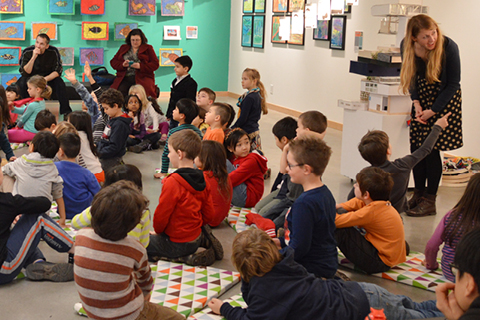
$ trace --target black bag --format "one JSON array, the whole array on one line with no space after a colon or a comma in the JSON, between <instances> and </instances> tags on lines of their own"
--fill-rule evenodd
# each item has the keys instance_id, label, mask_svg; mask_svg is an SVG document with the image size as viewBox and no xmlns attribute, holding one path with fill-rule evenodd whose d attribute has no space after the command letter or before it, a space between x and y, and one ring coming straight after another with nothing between
<instances>
[{"instance_id":1,"label":"black bag","mask_svg":"<svg viewBox=\"0 0 480 320\"><path fill-rule=\"evenodd\" d=\"M107 86L113 84L114 80L116 76L112 74L111 75L105 67L99 67L97 68L96 68L91 71L92 75L92 76L95 80L100 86Z\"/></svg>"}]
</instances>

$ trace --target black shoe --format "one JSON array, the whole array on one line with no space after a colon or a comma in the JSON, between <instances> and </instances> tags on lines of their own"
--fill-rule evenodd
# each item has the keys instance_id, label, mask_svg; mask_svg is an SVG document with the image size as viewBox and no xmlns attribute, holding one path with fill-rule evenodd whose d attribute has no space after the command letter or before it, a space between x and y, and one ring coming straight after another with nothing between
<instances>
[{"instance_id":1,"label":"black shoe","mask_svg":"<svg viewBox=\"0 0 480 320\"><path fill-rule=\"evenodd\" d=\"M177 262L185 263L192 266L208 266L212 265L215 261L215 253L213 248L209 248L202 251L194 253L190 255L173 259L176 263Z\"/></svg>"},{"instance_id":2,"label":"black shoe","mask_svg":"<svg viewBox=\"0 0 480 320\"><path fill-rule=\"evenodd\" d=\"M215 255L216 260L222 260L224 256L224 252L223 247L221 243L213 234L211 229L209 225L206 225L202 227L202 241L201 246L205 248L213 248Z\"/></svg>"},{"instance_id":3,"label":"black shoe","mask_svg":"<svg viewBox=\"0 0 480 320\"><path fill-rule=\"evenodd\" d=\"M55 282L65 282L74 280L73 264L67 263L53 263L42 261L43 262L32 263L26 267L26 276L28 279L37 281L40 280L49 280Z\"/></svg>"}]
</instances>

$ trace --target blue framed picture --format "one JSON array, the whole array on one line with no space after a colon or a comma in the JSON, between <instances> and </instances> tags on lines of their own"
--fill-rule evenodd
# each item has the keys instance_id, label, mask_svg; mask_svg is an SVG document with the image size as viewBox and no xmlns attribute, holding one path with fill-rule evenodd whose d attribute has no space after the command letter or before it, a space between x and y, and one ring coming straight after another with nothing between
<instances>
[{"instance_id":1,"label":"blue framed picture","mask_svg":"<svg viewBox=\"0 0 480 320\"><path fill-rule=\"evenodd\" d=\"M20 74L2 74L1 77L1 83L4 88L6 88L10 85L15 84L21 76Z\"/></svg>"},{"instance_id":2,"label":"blue framed picture","mask_svg":"<svg viewBox=\"0 0 480 320\"><path fill-rule=\"evenodd\" d=\"M48 9L48 14L57 15L74 15L75 13L75 5L74 0L49 0Z\"/></svg>"},{"instance_id":3,"label":"blue framed picture","mask_svg":"<svg viewBox=\"0 0 480 320\"><path fill-rule=\"evenodd\" d=\"M138 27L138 23L115 23L114 26L114 41L125 41L126 38L131 30L139 28Z\"/></svg>"},{"instance_id":4,"label":"blue framed picture","mask_svg":"<svg viewBox=\"0 0 480 320\"><path fill-rule=\"evenodd\" d=\"M19 60L21 53L21 48L19 47L0 47L0 66L18 66L19 64Z\"/></svg>"},{"instance_id":5,"label":"blue framed picture","mask_svg":"<svg viewBox=\"0 0 480 320\"><path fill-rule=\"evenodd\" d=\"M242 19L242 32L241 45L244 47L252 47L252 34L253 16L244 15Z\"/></svg>"},{"instance_id":6,"label":"blue framed picture","mask_svg":"<svg viewBox=\"0 0 480 320\"><path fill-rule=\"evenodd\" d=\"M0 21L0 40L25 40L25 22L19 21Z\"/></svg>"},{"instance_id":7,"label":"blue framed picture","mask_svg":"<svg viewBox=\"0 0 480 320\"><path fill-rule=\"evenodd\" d=\"M265 16L261 15L263 16L254 16L253 23L252 42L252 46L255 48L264 48L264 44L265 24Z\"/></svg>"}]
</instances>

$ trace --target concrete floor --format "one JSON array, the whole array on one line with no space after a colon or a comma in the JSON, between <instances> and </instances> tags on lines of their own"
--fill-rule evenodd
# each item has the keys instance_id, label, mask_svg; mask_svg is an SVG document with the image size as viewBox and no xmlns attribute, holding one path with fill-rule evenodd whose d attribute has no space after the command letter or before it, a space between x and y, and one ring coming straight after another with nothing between
<instances>
[{"instance_id":1,"label":"concrete floor","mask_svg":"<svg viewBox=\"0 0 480 320\"><path fill-rule=\"evenodd\" d=\"M1 314L0 319L22 319L82 319L74 313L73 305L80 300L76 291L74 282L65 283L35 282L23 279L0 287ZM454 188L440 187L437 199L437 215L420 218L412 218L402 214L405 226L406 239L413 251L424 251L426 243L440 220L456 203L464 191L464 188ZM328 145L332 147L333 153L323 178L324 183L328 186L338 202L343 202L352 186L350 179L340 175L340 164L342 132L337 130L328 129L325 139ZM161 182L153 178L154 169L159 167L162 149L138 154L127 153L123 160L127 163L134 164L139 167L143 175L144 194L150 199L150 208L153 212L157 205L162 186ZM273 125L286 115L275 111L270 111L260 122L263 150L269 160L268 164L272 171L272 177L278 174L280 151L275 145L271 129ZM394 293L407 295L416 301L421 301L435 298L434 293L383 279L368 276L342 269L352 280L375 283ZM214 229L214 233L224 245L225 255L223 261L217 261L213 266L229 270L235 270L230 260L231 252L231 244L236 233L225 223ZM67 262L67 255L55 252L44 243L40 243L40 247L49 261L56 262ZM221 297L225 298L240 292L239 284ZM230 103L235 106L236 100L219 96L218 101ZM273 179L267 179L265 183L265 195L269 192ZM24 148L15 151L15 155L20 155L28 151ZM161 99L161 106L165 108L169 100ZM78 109L79 105L75 103L74 108Z\"/></svg>"}]
</instances>

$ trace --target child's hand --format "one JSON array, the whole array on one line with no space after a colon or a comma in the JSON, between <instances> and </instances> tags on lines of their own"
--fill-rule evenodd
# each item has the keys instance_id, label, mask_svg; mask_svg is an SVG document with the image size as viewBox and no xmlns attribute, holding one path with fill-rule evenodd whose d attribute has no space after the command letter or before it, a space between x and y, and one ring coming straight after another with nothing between
<instances>
[{"instance_id":1,"label":"child's hand","mask_svg":"<svg viewBox=\"0 0 480 320\"><path fill-rule=\"evenodd\" d=\"M154 176L154 178L161 179L165 178L167 175L167 173L155 173Z\"/></svg>"},{"instance_id":2,"label":"child's hand","mask_svg":"<svg viewBox=\"0 0 480 320\"><path fill-rule=\"evenodd\" d=\"M129 138L135 139L135 136L133 135L129 135Z\"/></svg>"},{"instance_id":3,"label":"child's hand","mask_svg":"<svg viewBox=\"0 0 480 320\"><path fill-rule=\"evenodd\" d=\"M129 111L128 114L129 117L134 118L135 116L133 112L131 111Z\"/></svg>"},{"instance_id":4,"label":"child's hand","mask_svg":"<svg viewBox=\"0 0 480 320\"><path fill-rule=\"evenodd\" d=\"M17 157L14 156L10 158L9 161L12 162L18 159L17 158Z\"/></svg>"},{"instance_id":5,"label":"child's hand","mask_svg":"<svg viewBox=\"0 0 480 320\"><path fill-rule=\"evenodd\" d=\"M147 302L149 302L151 297L151 293L149 293L149 294L144 296L144 300Z\"/></svg>"},{"instance_id":6,"label":"child's hand","mask_svg":"<svg viewBox=\"0 0 480 320\"><path fill-rule=\"evenodd\" d=\"M280 241L278 238L274 238L272 239L276 246L280 249L282 249Z\"/></svg>"},{"instance_id":7,"label":"child's hand","mask_svg":"<svg viewBox=\"0 0 480 320\"><path fill-rule=\"evenodd\" d=\"M437 300L436 306L444 315L448 319L459 319L465 312L459 305L456 299L454 292L455 288L455 284L451 283L442 283L437 286L435 291Z\"/></svg>"},{"instance_id":8,"label":"child's hand","mask_svg":"<svg viewBox=\"0 0 480 320\"><path fill-rule=\"evenodd\" d=\"M71 82L73 84L75 84L77 81L75 75L75 70L72 68L65 70L65 78Z\"/></svg>"},{"instance_id":9,"label":"child's hand","mask_svg":"<svg viewBox=\"0 0 480 320\"><path fill-rule=\"evenodd\" d=\"M65 218L61 218L58 220L58 224L62 227L66 227L66 220Z\"/></svg>"},{"instance_id":10,"label":"child's hand","mask_svg":"<svg viewBox=\"0 0 480 320\"><path fill-rule=\"evenodd\" d=\"M87 78L91 76L91 66L90 68L89 63L90 62L86 61L84 67L84 71L85 75Z\"/></svg>"},{"instance_id":11,"label":"child's hand","mask_svg":"<svg viewBox=\"0 0 480 320\"><path fill-rule=\"evenodd\" d=\"M215 314L219 314L220 316L220 309L224 301L214 298L208 303L208 305L212 310Z\"/></svg>"},{"instance_id":12,"label":"child's hand","mask_svg":"<svg viewBox=\"0 0 480 320\"><path fill-rule=\"evenodd\" d=\"M441 118L436 121L435 124L436 125L441 126L443 130L444 129L448 126L448 119L451 114L451 112L449 112Z\"/></svg>"}]
</instances>

